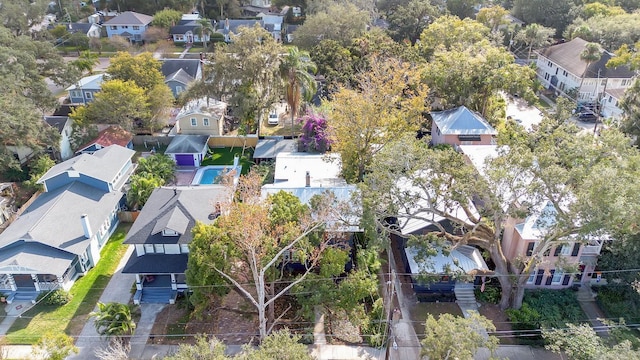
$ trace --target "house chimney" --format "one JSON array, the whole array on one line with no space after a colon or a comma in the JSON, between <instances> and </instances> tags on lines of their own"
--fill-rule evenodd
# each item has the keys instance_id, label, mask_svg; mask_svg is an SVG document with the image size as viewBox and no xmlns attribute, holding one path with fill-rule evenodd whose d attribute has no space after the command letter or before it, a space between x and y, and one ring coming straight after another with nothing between
<instances>
[{"instance_id":1,"label":"house chimney","mask_svg":"<svg viewBox=\"0 0 640 360\"><path fill-rule=\"evenodd\" d=\"M81 217L81 221L84 233L84 235L87 239L91 239L93 234L92 233L87 214L82 214Z\"/></svg>"},{"instance_id":2,"label":"house chimney","mask_svg":"<svg viewBox=\"0 0 640 360\"><path fill-rule=\"evenodd\" d=\"M310 187L310 180L311 180L310 176L310 172L308 171L306 171L305 182L306 180L305 185L305 187Z\"/></svg>"}]
</instances>

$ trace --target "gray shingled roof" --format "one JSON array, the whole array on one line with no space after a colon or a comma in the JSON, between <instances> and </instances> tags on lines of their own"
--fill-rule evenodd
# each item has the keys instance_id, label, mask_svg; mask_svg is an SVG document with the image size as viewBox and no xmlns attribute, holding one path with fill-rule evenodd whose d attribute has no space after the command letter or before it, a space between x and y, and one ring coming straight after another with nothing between
<instances>
[{"instance_id":1,"label":"gray shingled roof","mask_svg":"<svg viewBox=\"0 0 640 360\"><path fill-rule=\"evenodd\" d=\"M191 78L195 78L201 65L199 59L162 59L161 71L163 75L167 78L181 70L187 73Z\"/></svg>"},{"instance_id":2,"label":"gray shingled roof","mask_svg":"<svg viewBox=\"0 0 640 360\"><path fill-rule=\"evenodd\" d=\"M189 154L200 153L203 149L208 143L209 135L176 135L168 146L164 154Z\"/></svg>"},{"instance_id":3,"label":"gray shingled roof","mask_svg":"<svg viewBox=\"0 0 640 360\"><path fill-rule=\"evenodd\" d=\"M127 11L106 22L103 24L108 26L117 25L146 25L152 22L153 17L148 15L134 12L131 11Z\"/></svg>"},{"instance_id":4,"label":"gray shingled roof","mask_svg":"<svg viewBox=\"0 0 640 360\"><path fill-rule=\"evenodd\" d=\"M213 185L204 187L180 187L175 189L167 187L155 189L141 211L126 237L124 244L143 244L147 243L170 244L186 244L192 241L191 229L195 224L196 220L209 225L213 220L209 216L214 210L215 202L223 202L227 200L228 189L221 185ZM180 236L162 236L162 231L166 228L180 232Z\"/></svg>"},{"instance_id":5,"label":"gray shingled roof","mask_svg":"<svg viewBox=\"0 0 640 360\"><path fill-rule=\"evenodd\" d=\"M194 78L188 75L183 69L179 69L179 70L165 78L165 82L172 81L176 81L181 83L187 85L194 81Z\"/></svg>"},{"instance_id":6,"label":"gray shingled roof","mask_svg":"<svg viewBox=\"0 0 640 360\"><path fill-rule=\"evenodd\" d=\"M65 271L67 270L77 255L41 243L33 242L19 241L3 248L0 252L0 273L5 269L13 274L16 268L26 271L43 274L51 274L59 276L63 276Z\"/></svg>"},{"instance_id":7,"label":"gray shingled roof","mask_svg":"<svg viewBox=\"0 0 640 360\"><path fill-rule=\"evenodd\" d=\"M66 123L69 119L67 116L45 116L44 119L46 123L53 127L57 129L58 133L62 133L63 130Z\"/></svg>"},{"instance_id":8,"label":"gray shingled roof","mask_svg":"<svg viewBox=\"0 0 640 360\"><path fill-rule=\"evenodd\" d=\"M108 182L112 182L122 168L131 158L135 153L135 151L118 145L112 145L99 150L92 154L83 154L70 159L54 166L41 177L37 182L41 183L65 172L74 171L96 179Z\"/></svg>"},{"instance_id":9,"label":"gray shingled roof","mask_svg":"<svg viewBox=\"0 0 640 360\"><path fill-rule=\"evenodd\" d=\"M187 268L188 258L188 254L147 254L139 257L133 252L122 271L123 273L138 274L180 274L185 272Z\"/></svg>"},{"instance_id":10,"label":"gray shingled roof","mask_svg":"<svg viewBox=\"0 0 640 360\"><path fill-rule=\"evenodd\" d=\"M38 242L76 254L82 254L86 249L90 240L85 237L81 219L82 214L87 214L92 232L96 234L103 223L123 197L123 193L119 191L107 192L77 181L75 181L67 185L42 194L0 235L0 248L4 247L20 240L24 240Z\"/></svg>"},{"instance_id":11,"label":"gray shingled roof","mask_svg":"<svg viewBox=\"0 0 640 360\"><path fill-rule=\"evenodd\" d=\"M484 119L478 114L469 110L469 109L464 106L460 106L460 107L444 111L430 113L433 119L442 134L451 135L484 135L482 134L496 135L497 131Z\"/></svg>"},{"instance_id":12,"label":"gray shingled roof","mask_svg":"<svg viewBox=\"0 0 640 360\"><path fill-rule=\"evenodd\" d=\"M538 53L574 75L580 77L584 74L586 78L597 78L600 71L599 78L630 78L635 74L626 66L620 66L616 68L607 68L606 64L613 55L607 51L603 51L600 60L591 64L587 70L586 67L587 63L580 59L580 55L589 42L580 38L576 38L571 41L546 47Z\"/></svg>"}]
</instances>

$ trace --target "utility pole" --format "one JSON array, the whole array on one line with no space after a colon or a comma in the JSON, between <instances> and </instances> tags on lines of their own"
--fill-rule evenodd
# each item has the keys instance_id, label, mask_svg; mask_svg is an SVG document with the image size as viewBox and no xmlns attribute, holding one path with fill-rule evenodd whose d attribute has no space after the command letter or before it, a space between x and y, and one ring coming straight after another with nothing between
<instances>
[{"instance_id":1,"label":"utility pole","mask_svg":"<svg viewBox=\"0 0 640 360\"><path fill-rule=\"evenodd\" d=\"M600 117L602 96L601 94L605 94L608 83L608 78L605 78L605 82L604 87L602 93L598 93L597 95L596 114L596 118L594 126L594 135L598 134L597 133L597 129L598 123L600 121ZM600 69L598 72L598 83L596 86L596 92L599 85L599 81Z\"/></svg>"}]
</instances>

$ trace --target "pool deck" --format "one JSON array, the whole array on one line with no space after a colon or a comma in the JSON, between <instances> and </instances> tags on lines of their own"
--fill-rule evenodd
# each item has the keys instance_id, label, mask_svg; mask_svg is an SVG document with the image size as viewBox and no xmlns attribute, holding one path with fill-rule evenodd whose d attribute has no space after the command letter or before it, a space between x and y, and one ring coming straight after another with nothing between
<instances>
[{"instance_id":1,"label":"pool deck","mask_svg":"<svg viewBox=\"0 0 640 360\"><path fill-rule=\"evenodd\" d=\"M194 167L178 167L175 173L175 186L190 186L198 169Z\"/></svg>"}]
</instances>

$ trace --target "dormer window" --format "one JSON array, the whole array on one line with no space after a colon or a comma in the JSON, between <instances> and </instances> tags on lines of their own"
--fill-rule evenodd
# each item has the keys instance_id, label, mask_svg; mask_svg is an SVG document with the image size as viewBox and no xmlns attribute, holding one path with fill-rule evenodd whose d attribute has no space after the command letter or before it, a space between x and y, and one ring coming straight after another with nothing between
<instances>
[{"instance_id":1,"label":"dormer window","mask_svg":"<svg viewBox=\"0 0 640 360\"><path fill-rule=\"evenodd\" d=\"M176 231L169 229L164 229L163 232L163 236L177 236L179 235Z\"/></svg>"}]
</instances>

